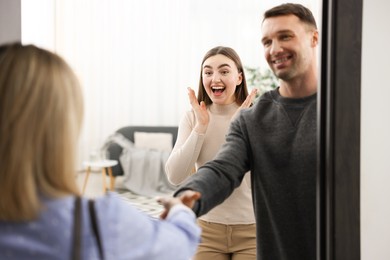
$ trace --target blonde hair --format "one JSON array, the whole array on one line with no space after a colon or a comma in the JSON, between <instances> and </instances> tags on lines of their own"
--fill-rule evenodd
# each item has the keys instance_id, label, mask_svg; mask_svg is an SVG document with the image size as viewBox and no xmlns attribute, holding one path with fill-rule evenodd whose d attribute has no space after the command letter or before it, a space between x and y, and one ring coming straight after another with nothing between
<instances>
[{"instance_id":1,"label":"blonde hair","mask_svg":"<svg viewBox=\"0 0 390 260\"><path fill-rule=\"evenodd\" d=\"M83 105L81 90L77 78L72 70L62 58L55 54L32 45L24 46L18 43L0 46L0 168L0 220L26 221L36 218L42 208L41 199L46 197L55 198L71 194L79 195L79 190L75 181L75 171L76 145L82 123Z\"/></svg>"}]
</instances>

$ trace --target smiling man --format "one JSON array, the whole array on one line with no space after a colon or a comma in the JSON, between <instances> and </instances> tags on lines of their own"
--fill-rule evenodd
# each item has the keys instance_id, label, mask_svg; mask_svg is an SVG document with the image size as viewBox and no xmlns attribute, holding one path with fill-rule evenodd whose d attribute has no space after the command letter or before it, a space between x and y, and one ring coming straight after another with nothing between
<instances>
[{"instance_id":1,"label":"smiling man","mask_svg":"<svg viewBox=\"0 0 390 260\"><path fill-rule=\"evenodd\" d=\"M175 194L192 207L197 215L201 216L226 199L242 182L245 172L251 171L252 194L257 226L257 259L273 259L312 260L316 258L316 211L317 117L317 61L318 33L315 20L310 10L299 4L282 4L265 12L262 27L262 41L265 57L270 67L279 79L279 87L275 90L265 93L255 105L243 111L232 123L225 143L214 159L203 166L181 186ZM194 191L198 191L202 194L200 200L196 201L189 199Z\"/></svg>"},{"instance_id":2,"label":"smiling man","mask_svg":"<svg viewBox=\"0 0 390 260\"><path fill-rule=\"evenodd\" d=\"M280 95L284 97L297 98L309 96L317 92L317 77L316 48L318 44L318 33L315 21L311 14L306 14L307 10L302 8L302 14L288 14L287 10L281 9L277 9L273 12L269 11L265 16L262 27L262 43L264 47L265 57L270 67L274 73L280 80L280 86L279 91ZM276 14L280 15L274 16Z\"/></svg>"}]
</instances>

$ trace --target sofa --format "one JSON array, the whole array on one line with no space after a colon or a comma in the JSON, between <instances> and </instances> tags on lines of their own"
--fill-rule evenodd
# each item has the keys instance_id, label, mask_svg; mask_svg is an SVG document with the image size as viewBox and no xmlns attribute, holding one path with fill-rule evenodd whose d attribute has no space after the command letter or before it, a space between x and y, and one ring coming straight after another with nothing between
<instances>
[{"instance_id":1,"label":"sofa","mask_svg":"<svg viewBox=\"0 0 390 260\"><path fill-rule=\"evenodd\" d=\"M126 126L119 129L114 133L120 134L135 144L135 133L167 133L172 135L172 148L176 141L177 137L178 127L176 126ZM119 162L116 166L112 167L112 173L114 177L123 176L124 172L121 164L119 159L121 155L123 148L115 142L113 142L107 145L106 151L108 159L116 160Z\"/></svg>"}]
</instances>

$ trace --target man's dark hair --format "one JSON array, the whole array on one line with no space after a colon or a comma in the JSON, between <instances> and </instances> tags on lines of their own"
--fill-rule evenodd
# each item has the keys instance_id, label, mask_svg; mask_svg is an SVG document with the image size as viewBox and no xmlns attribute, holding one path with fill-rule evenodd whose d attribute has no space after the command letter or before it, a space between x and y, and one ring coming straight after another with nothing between
<instances>
[{"instance_id":1,"label":"man's dark hair","mask_svg":"<svg viewBox=\"0 0 390 260\"><path fill-rule=\"evenodd\" d=\"M317 27L315 19L311 11L307 8L300 4L289 3L285 3L272 8L268 10L264 13L264 17L263 21L268 18L279 16L290 15L294 15L298 17L301 21L316 29L317 29Z\"/></svg>"}]
</instances>

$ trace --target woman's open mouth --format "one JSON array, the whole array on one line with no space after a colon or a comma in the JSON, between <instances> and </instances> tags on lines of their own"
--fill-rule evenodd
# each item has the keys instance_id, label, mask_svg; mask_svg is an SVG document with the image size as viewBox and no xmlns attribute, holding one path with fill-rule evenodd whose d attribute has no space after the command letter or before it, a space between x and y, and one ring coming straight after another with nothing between
<instances>
[{"instance_id":1,"label":"woman's open mouth","mask_svg":"<svg viewBox=\"0 0 390 260\"><path fill-rule=\"evenodd\" d=\"M215 87L211 87L212 92L216 95L217 95L217 96L222 94L225 89L226 88L221 86L217 86Z\"/></svg>"}]
</instances>

